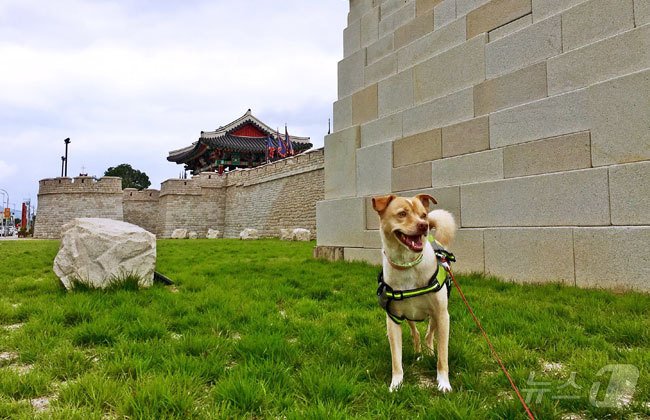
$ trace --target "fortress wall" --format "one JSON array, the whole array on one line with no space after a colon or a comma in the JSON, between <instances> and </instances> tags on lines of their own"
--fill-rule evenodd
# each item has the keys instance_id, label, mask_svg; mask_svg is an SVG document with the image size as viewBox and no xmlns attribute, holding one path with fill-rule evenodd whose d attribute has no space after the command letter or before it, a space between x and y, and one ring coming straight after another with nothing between
<instances>
[{"instance_id":1,"label":"fortress wall","mask_svg":"<svg viewBox=\"0 0 650 420\"><path fill-rule=\"evenodd\" d=\"M123 205L124 221L138 225L150 232L155 234L158 226L159 210L159 190L149 189L139 191L133 188L128 188L123 191Z\"/></svg>"},{"instance_id":2,"label":"fortress wall","mask_svg":"<svg viewBox=\"0 0 650 420\"><path fill-rule=\"evenodd\" d=\"M163 182L160 191L150 189L139 191L132 189L121 190L121 179L106 177L96 181L89 177L72 180L68 178L46 179L40 181L37 219L34 237L45 238L59 238L61 226L75 217L106 217L129 222L140 226L162 238L170 238L174 229L181 228L197 232L199 237L205 237L209 229L217 229L226 237L238 237L243 228L257 228L263 236L279 237L279 228L309 228L315 236L316 202L323 199L323 179L324 151L320 149L253 169L236 171L219 176L215 173L203 173L190 179L170 179Z\"/></svg>"},{"instance_id":3,"label":"fortress wall","mask_svg":"<svg viewBox=\"0 0 650 420\"><path fill-rule=\"evenodd\" d=\"M57 178L40 180L38 197L39 209L34 234L34 238L59 238L62 226L73 218L80 217L98 217L123 220L123 213L121 179L117 177L104 177L96 181L91 177L77 177L73 178Z\"/></svg>"},{"instance_id":4,"label":"fortress wall","mask_svg":"<svg viewBox=\"0 0 650 420\"><path fill-rule=\"evenodd\" d=\"M324 150L321 149L249 170L238 171L229 174L227 180L228 184L227 188L224 237L239 237L239 233L245 228L257 228L262 236L275 237L279 236L279 230L283 228L293 229L298 227L309 229L315 237L316 202L323 200L323 174Z\"/></svg>"},{"instance_id":5,"label":"fortress wall","mask_svg":"<svg viewBox=\"0 0 650 420\"><path fill-rule=\"evenodd\" d=\"M338 65L338 99L334 104L334 132L325 138L325 199L317 205L318 246L344 250L344 259L381 262L378 219L367 198L374 195L428 193L437 198L440 207L452 210L461 228L453 249L458 256L457 270L482 272L521 282L556 281L577 286L650 290L650 54L650 22L647 10L636 1L569 0L559 1L508 0L351 0L347 27L344 31L344 56Z\"/></svg>"}]
</instances>

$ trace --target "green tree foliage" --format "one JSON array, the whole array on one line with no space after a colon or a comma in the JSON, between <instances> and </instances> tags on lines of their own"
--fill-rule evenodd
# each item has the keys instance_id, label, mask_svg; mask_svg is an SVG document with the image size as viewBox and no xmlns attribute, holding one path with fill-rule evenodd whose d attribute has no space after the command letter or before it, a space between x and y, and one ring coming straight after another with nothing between
<instances>
[{"instance_id":1,"label":"green tree foliage","mask_svg":"<svg viewBox=\"0 0 650 420\"><path fill-rule=\"evenodd\" d=\"M105 171L104 176L117 176L122 178L122 188L134 188L141 190L149 187L151 183L147 174L131 167L129 164L121 164L115 167L110 167Z\"/></svg>"}]
</instances>

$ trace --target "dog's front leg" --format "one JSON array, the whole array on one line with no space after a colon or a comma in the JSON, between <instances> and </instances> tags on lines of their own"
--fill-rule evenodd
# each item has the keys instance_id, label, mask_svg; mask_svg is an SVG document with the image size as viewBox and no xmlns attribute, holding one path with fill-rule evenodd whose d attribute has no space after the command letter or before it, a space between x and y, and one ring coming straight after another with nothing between
<instances>
[{"instance_id":1,"label":"dog's front leg","mask_svg":"<svg viewBox=\"0 0 650 420\"><path fill-rule=\"evenodd\" d=\"M443 392L448 392L452 390L449 380L448 355L449 327L449 315L447 309L439 313L436 320L438 336L438 349L437 372L438 389Z\"/></svg>"},{"instance_id":2,"label":"dog's front leg","mask_svg":"<svg viewBox=\"0 0 650 420\"><path fill-rule=\"evenodd\" d=\"M387 333L391 351L392 371L392 378L389 390L392 392L399 388L403 380L402 355L402 330L401 325L397 324L387 316L386 318L387 328Z\"/></svg>"}]
</instances>

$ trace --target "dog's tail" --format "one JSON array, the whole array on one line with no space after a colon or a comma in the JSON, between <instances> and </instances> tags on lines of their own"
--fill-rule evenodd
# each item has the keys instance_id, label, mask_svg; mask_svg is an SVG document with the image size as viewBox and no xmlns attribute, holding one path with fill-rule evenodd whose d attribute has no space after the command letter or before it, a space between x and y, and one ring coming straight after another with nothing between
<instances>
[{"instance_id":1,"label":"dog's tail","mask_svg":"<svg viewBox=\"0 0 650 420\"><path fill-rule=\"evenodd\" d=\"M455 236L457 228L453 215L445 210L437 209L428 213L428 220L430 228L435 228L435 239L447 248Z\"/></svg>"}]
</instances>

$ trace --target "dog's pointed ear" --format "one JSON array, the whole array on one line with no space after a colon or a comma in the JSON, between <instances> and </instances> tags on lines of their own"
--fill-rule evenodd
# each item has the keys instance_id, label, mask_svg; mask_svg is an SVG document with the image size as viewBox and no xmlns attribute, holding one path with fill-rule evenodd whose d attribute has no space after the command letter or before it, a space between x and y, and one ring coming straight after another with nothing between
<instances>
[{"instance_id":1,"label":"dog's pointed ear","mask_svg":"<svg viewBox=\"0 0 650 420\"><path fill-rule=\"evenodd\" d=\"M373 197L372 198L372 203L374 210L378 212L379 213L383 212L389 204L396 196L392 194L389 195Z\"/></svg>"},{"instance_id":2,"label":"dog's pointed ear","mask_svg":"<svg viewBox=\"0 0 650 420\"><path fill-rule=\"evenodd\" d=\"M421 201L421 202L427 210L431 204L437 204L437 201L431 195L425 194L419 194L414 197Z\"/></svg>"}]
</instances>

